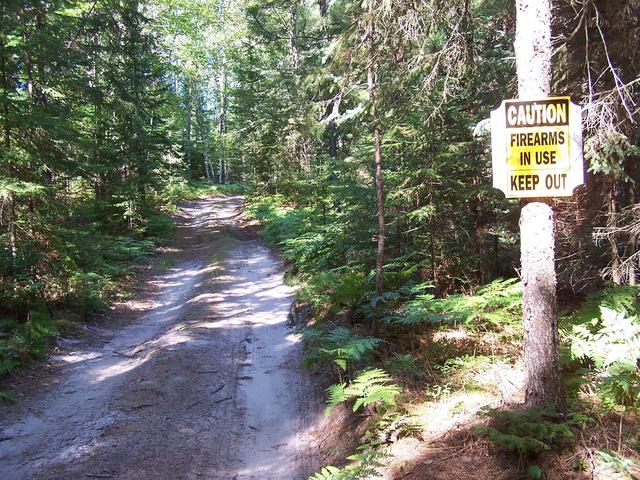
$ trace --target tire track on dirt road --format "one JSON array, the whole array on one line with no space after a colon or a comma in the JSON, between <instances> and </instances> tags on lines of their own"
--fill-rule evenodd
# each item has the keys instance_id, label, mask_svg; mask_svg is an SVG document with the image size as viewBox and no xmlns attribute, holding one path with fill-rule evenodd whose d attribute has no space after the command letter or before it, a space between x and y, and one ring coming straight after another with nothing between
<instances>
[{"instance_id":1,"label":"tire track on dirt road","mask_svg":"<svg viewBox=\"0 0 640 480\"><path fill-rule=\"evenodd\" d=\"M317 388L300 368L301 340L287 329L286 318L293 296L292 289L284 285L281 264L259 240L236 234L241 197L224 197L190 202L181 209L176 237L175 267L158 274L152 282L157 292L152 298L137 299L143 303L152 301L152 307L100 344L80 347L57 359L60 365L49 387L38 387L21 404L4 408L0 424L0 476L3 480L112 478L117 479L259 479L298 480L307 477L319 466L315 440L323 423Z\"/></svg>"}]
</instances>

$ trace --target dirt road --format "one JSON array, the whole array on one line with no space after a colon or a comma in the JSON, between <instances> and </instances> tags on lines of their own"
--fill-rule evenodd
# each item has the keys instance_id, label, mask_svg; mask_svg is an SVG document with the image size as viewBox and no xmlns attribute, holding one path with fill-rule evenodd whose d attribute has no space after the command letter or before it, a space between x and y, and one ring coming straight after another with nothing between
<instances>
[{"instance_id":1,"label":"dirt road","mask_svg":"<svg viewBox=\"0 0 640 480\"><path fill-rule=\"evenodd\" d=\"M242 199L237 196L192 202L182 209L178 219L173 267L158 274L148 285L147 293L130 302L106 328L91 330L100 339L80 346L54 360L61 365L47 381L17 406L1 407L0 426L0 479L79 479L98 478L121 479L304 479L318 467L315 440L323 422L317 389L300 368L301 340L285 326L293 291L283 284L281 265L261 242L246 236L236 223Z\"/></svg>"}]
</instances>

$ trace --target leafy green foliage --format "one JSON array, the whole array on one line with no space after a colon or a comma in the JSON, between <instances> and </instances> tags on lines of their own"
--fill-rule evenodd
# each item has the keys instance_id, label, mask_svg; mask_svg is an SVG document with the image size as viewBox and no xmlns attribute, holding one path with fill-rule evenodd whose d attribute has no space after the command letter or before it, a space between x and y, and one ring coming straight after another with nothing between
<instances>
[{"instance_id":1,"label":"leafy green foliage","mask_svg":"<svg viewBox=\"0 0 640 480\"><path fill-rule=\"evenodd\" d=\"M212 184L206 181L200 179L186 178L181 175L169 178L163 189L158 192L157 196L156 203L167 210L174 211L180 202L218 195L234 195L246 193L247 189L245 185L239 183L217 184Z\"/></svg>"},{"instance_id":2,"label":"leafy green foliage","mask_svg":"<svg viewBox=\"0 0 640 480\"><path fill-rule=\"evenodd\" d=\"M298 296L301 301L309 303L319 316L324 312L339 313L343 308L358 304L362 297L367 286L362 275L355 273L333 271L321 272L305 276L301 283Z\"/></svg>"},{"instance_id":3,"label":"leafy green foliage","mask_svg":"<svg viewBox=\"0 0 640 480\"><path fill-rule=\"evenodd\" d=\"M601 380L598 384L598 393L604 405L610 408L614 408L620 406L637 408L640 404L640 375L635 371L630 371L622 368L618 373L613 373Z\"/></svg>"},{"instance_id":4,"label":"leafy green foliage","mask_svg":"<svg viewBox=\"0 0 640 480\"><path fill-rule=\"evenodd\" d=\"M157 239L167 239L172 234L175 229L175 223L172 218L166 215L152 214L146 218L141 228L141 232L146 236Z\"/></svg>"},{"instance_id":5,"label":"leafy green foliage","mask_svg":"<svg viewBox=\"0 0 640 480\"><path fill-rule=\"evenodd\" d=\"M603 464L607 466L617 473L622 474L624 479L634 480L638 480L637 473L638 465L636 460L623 457L617 453L606 449L598 449L597 451L599 459L599 463Z\"/></svg>"},{"instance_id":6,"label":"leafy green foliage","mask_svg":"<svg viewBox=\"0 0 640 480\"><path fill-rule=\"evenodd\" d=\"M344 261L359 245L353 242L354 237L344 216L329 212L317 206L302 206L293 208L282 195L272 195L252 199L246 212L263 223L265 240L280 247L284 258L291 264L293 272L303 272L304 278L302 295L319 305L333 302L337 305L343 306L357 301L366 288L364 275L352 268L345 268Z\"/></svg>"},{"instance_id":7,"label":"leafy green foliage","mask_svg":"<svg viewBox=\"0 0 640 480\"><path fill-rule=\"evenodd\" d=\"M573 442L574 438L573 429L591 421L590 417L580 414L569 414L563 417L553 410L545 408L527 408L518 407L510 410L487 409L485 415L492 419L492 426L477 427L476 431L498 445L508 450L518 452L521 457L527 457L554 448L562 448Z\"/></svg>"},{"instance_id":8,"label":"leafy green foliage","mask_svg":"<svg viewBox=\"0 0 640 480\"><path fill-rule=\"evenodd\" d=\"M424 375L424 371L419 367L416 356L409 354L397 354L384 360L384 366L385 370L395 377L402 377L408 379L420 380Z\"/></svg>"},{"instance_id":9,"label":"leafy green foliage","mask_svg":"<svg viewBox=\"0 0 640 480\"><path fill-rule=\"evenodd\" d=\"M342 468L331 466L325 467L308 479L310 480L366 480L380 474L379 468L383 466L382 461L387 455L377 449L375 443L369 443L359 447L357 453L346 458L354 463Z\"/></svg>"},{"instance_id":10,"label":"leafy green foliage","mask_svg":"<svg viewBox=\"0 0 640 480\"><path fill-rule=\"evenodd\" d=\"M570 348L573 359L589 359L596 371L595 375L597 390L605 406L612 408L616 406L634 407L639 405L640 397L640 377L637 370L637 365L640 349L640 320L637 313L640 300L640 289L636 287L610 287L600 293L590 296L582 307L568 320L573 323Z\"/></svg>"},{"instance_id":11,"label":"leafy green foliage","mask_svg":"<svg viewBox=\"0 0 640 480\"><path fill-rule=\"evenodd\" d=\"M601 308L606 308L621 313L632 315L640 308L640 287L636 286L608 286L608 287L588 295L582 303L580 307L577 311L571 313L570 317L565 320L572 325L585 325L590 323L597 322L601 314Z\"/></svg>"},{"instance_id":12,"label":"leafy green foliage","mask_svg":"<svg viewBox=\"0 0 640 480\"><path fill-rule=\"evenodd\" d=\"M113 284L106 278L98 273L92 272L87 273L79 272L72 274L69 280L69 287L72 298L73 304L81 313L85 314L103 312L108 308L109 302L108 294Z\"/></svg>"},{"instance_id":13,"label":"leafy green foliage","mask_svg":"<svg viewBox=\"0 0 640 480\"><path fill-rule=\"evenodd\" d=\"M534 465L530 465L527 469L527 473L529 477L533 480L539 480L543 478L543 474L544 474L543 470L537 465L533 464Z\"/></svg>"},{"instance_id":14,"label":"leafy green foliage","mask_svg":"<svg viewBox=\"0 0 640 480\"><path fill-rule=\"evenodd\" d=\"M453 323L462 323L471 328L496 328L507 324L511 325L518 324L521 318L522 288L517 279L498 279L477 291L475 295L454 294L441 299L436 298L430 294L419 295L413 300L407 302L400 314L387 316L383 319L390 324L409 325L421 323L442 324Z\"/></svg>"},{"instance_id":15,"label":"leafy green foliage","mask_svg":"<svg viewBox=\"0 0 640 480\"><path fill-rule=\"evenodd\" d=\"M381 340L373 337L363 337L353 334L345 327L336 327L332 329L322 326L306 330L303 335L305 342L306 354L303 364L307 366L316 366L326 363L337 365L340 369L344 370L370 357Z\"/></svg>"},{"instance_id":16,"label":"leafy green foliage","mask_svg":"<svg viewBox=\"0 0 640 480\"><path fill-rule=\"evenodd\" d=\"M335 407L341 403L349 401L355 401L352 408L354 412L363 407L366 407L372 404L379 404L385 407L395 406L395 397L401 392L400 387L392 382L392 378L382 369L368 369L357 375L355 379L348 384L334 384L327 389L329 394L327 414L331 413Z\"/></svg>"},{"instance_id":17,"label":"leafy green foliage","mask_svg":"<svg viewBox=\"0 0 640 480\"><path fill-rule=\"evenodd\" d=\"M48 316L46 312L40 310L32 312L29 320L24 323L20 323L10 318L0 320L0 377L8 374L17 367L28 363L33 360L42 358L46 353L50 344L50 339L58 333L56 325Z\"/></svg>"},{"instance_id":18,"label":"leafy green foliage","mask_svg":"<svg viewBox=\"0 0 640 480\"><path fill-rule=\"evenodd\" d=\"M9 403L17 403L18 399L14 396L6 392L4 392L0 391L0 401L3 401ZM3 375L1 374L0 374L1 377Z\"/></svg>"},{"instance_id":19,"label":"leafy green foliage","mask_svg":"<svg viewBox=\"0 0 640 480\"><path fill-rule=\"evenodd\" d=\"M164 213L185 197L203 189L189 183L191 163L198 156L182 151L182 123L197 110L180 102L182 73L168 63L156 26L171 17L170 13L149 15L149 7L158 13L156 2L67 0L62 2L21 4L3 1L0 7L0 97L2 102L0 130L0 316L15 319L3 324L3 355L20 356L24 350L41 351L38 339L45 336L29 318L45 304L54 310L71 308L85 316L104 310L122 282L131 272L131 262L140 262L152 255L155 245L173 232L173 221ZM212 118L200 108L195 123L201 153L206 143L204 133ZM2 371L10 370L12 360L4 359Z\"/></svg>"}]
</instances>

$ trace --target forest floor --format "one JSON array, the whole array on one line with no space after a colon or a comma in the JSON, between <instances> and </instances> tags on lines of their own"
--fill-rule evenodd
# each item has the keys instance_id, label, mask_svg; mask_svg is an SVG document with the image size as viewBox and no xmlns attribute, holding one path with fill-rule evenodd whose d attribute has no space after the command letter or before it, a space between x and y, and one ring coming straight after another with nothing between
<instances>
[{"instance_id":1,"label":"forest floor","mask_svg":"<svg viewBox=\"0 0 640 480\"><path fill-rule=\"evenodd\" d=\"M242 197L219 197L189 202L178 212L176 237L157 265L166 265L144 276L134 297L116 307L107 319L86 328L86 335L79 339L59 339L62 346L46 367L26 377L14 378L9 386L20 399L17 404L4 407L0 421L0 477L4 479L73 479L102 478L125 479L188 479L207 478L280 480L305 478L318 469L321 459L316 447L320 438L326 440L326 431L334 429L323 415L322 388L300 366L302 339L287 327L287 318L294 292L283 283L282 265L269 249L248 229L242 227Z\"/></svg>"}]
</instances>

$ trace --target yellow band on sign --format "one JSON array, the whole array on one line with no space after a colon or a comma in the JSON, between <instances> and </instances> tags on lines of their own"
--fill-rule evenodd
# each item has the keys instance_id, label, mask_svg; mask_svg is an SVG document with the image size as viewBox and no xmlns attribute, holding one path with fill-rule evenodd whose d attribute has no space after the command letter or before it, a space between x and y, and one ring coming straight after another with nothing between
<instances>
[{"instance_id":1,"label":"yellow band on sign","mask_svg":"<svg viewBox=\"0 0 640 480\"><path fill-rule=\"evenodd\" d=\"M505 100L497 111L492 112L492 139L494 178L494 186L504 191L507 197L546 197L571 195L574 187L583 182L581 132L577 135L574 127L572 131L571 122L577 111L579 121L579 107L571 104L569 96L534 100ZM577 155L573 154L572 149L577 149Z\"/></svg>"},{"instance_id":2,"label":"yellow band on sign","mask_svg":"<svg viewBox=\"0 0 640 480\"><path fill-rule=\"evenodd\" d=\"M527 190L536 190L544 188L550 191L559 191L560 193L566 189L566 178L570 166L569 137L568 126L552 127L530 127L515 129L507 129L507 166L509 178L508 186L511 193ZM545 171L544 181L539 175ZM532 178L531 182L524 181L523 178Z\"/></svg>"}]
</instances>

